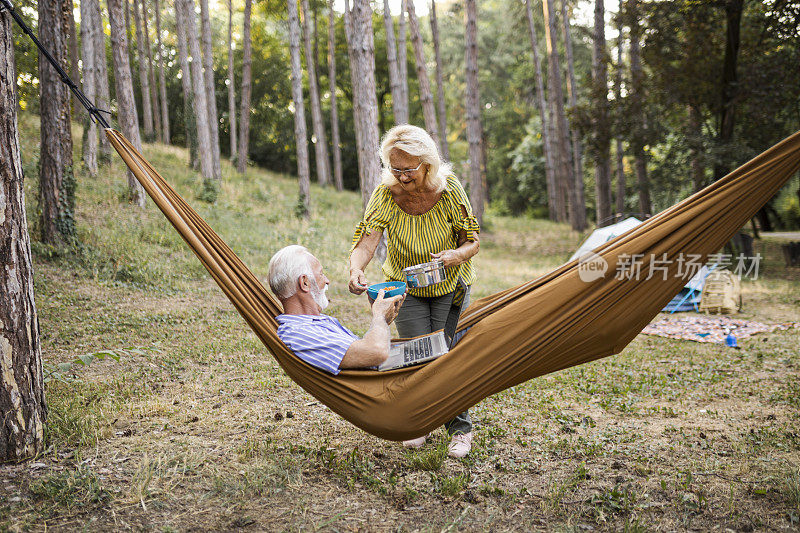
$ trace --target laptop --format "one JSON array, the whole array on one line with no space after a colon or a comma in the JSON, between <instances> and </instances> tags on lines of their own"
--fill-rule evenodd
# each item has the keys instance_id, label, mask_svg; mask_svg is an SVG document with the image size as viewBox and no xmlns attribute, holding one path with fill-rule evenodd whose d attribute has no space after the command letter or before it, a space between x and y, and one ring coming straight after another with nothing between
<instances>
[{"instance_id":1,"label":"laptop","mask_svg":"<svg viewBox=\"0 0 800 533\"><path fill-rule=\"evenodd\" d=\"M378 371L384 371L407 367L431 361L447 353L462 336L456 333L466 294L466 285L459 277L451 307L443 329L424 335L410 339L396 339L391 343L389 356L385 362L378 367Z\"/></svg>"}]
</instances>

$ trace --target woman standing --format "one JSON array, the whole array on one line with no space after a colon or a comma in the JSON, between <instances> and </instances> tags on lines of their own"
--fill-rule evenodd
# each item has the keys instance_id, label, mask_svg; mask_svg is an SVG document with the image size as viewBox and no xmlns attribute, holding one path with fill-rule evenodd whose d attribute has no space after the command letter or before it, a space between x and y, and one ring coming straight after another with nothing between
<instances>
[{"instance_id":1,"label":"woman standing","mask_svg":"<svg viewBox=\"0 0 800 533\"><path fill-rule=\"evenodd\" d=\"M446 271L446 279L440 283L420 288L411 288L395 321L400 337L407 338L424 335L443 328L452 302L457 281L460 277L468 286L463 308L469 304L469 288L476 278L471 258L479 251L479 226L471 210L469 200L461 184L452 172L450 165L441 161L436 144L426 131L416 126L400 125L388 131L381 142L382 182L374 191L361 221L355 231L350 257L350 291L355 294L363 293L368 285L364 270L371 260L384 231L387 239L387 258L382 267L386 281L405 281L404 268L434 260L443 261ZM452 438L448 452L454 457L464 457L471 450L472 426L468 411L464 411L444 426ZM422 447L427 436L402 443L408 447Z\"/></svg>"}]
</instances>

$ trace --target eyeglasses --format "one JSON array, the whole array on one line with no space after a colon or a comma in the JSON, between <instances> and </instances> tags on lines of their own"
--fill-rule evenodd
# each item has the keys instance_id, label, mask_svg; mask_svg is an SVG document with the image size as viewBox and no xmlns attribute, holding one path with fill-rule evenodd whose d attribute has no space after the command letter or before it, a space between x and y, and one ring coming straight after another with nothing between
<instances>
[{"instance_id":1,"label":"eyeglasses","mask_svg":"<svg viewBox=\"0 0 800 533\"><path fill-rule=\"evenodd\" d=\"M404 169L391 168L389 169L395 177L399 177L404 174L408 176L418 170L425 162L421 162L417 167Z\"/></svg>"}]
</instances>

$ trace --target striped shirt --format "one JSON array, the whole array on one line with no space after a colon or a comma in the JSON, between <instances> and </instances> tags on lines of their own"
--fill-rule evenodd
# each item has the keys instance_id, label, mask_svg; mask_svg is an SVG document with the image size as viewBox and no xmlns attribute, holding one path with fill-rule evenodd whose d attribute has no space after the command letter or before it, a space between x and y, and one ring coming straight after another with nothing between
<instances>
[{"instance_id":1,"label":"striped shirt","mask_svg":"<svg viewBox=\"0 0 800 533\"><path fill-rule=\"evenodd\" d=\"M339 366L350 345L360 338L343 326L337 319L326 315L294 315L282 314L275 317L279 325L277 332L278 337L290 348L297 357L310 364L334 375L339 374Z\"/></svg>"},{"instance_id":2,"label":"striped shirt","mask_svg":"<svg viewBox=\"0 0 800 533\"><path fill-rule=\"evenodd\" d=\"M439 201L428 211L420 215L411 215L402 210L394 200L390 189L384 183L376 187L366 208L363 219L356 228L352 242L351 253L364 236L368 235L374 230L384 231L387 241L387 257L382 269L386 281L405 281L404 268L432 261L430 254L457 248L458 233L465 230L468 241L475 241L480 229L471 208L469 200L459 180L451 174ZM446 278L444 282L421 288L410 288L409 293L418 297L438 297L452 292L460 276L468 286L476 280L472 259L456 267L446 268Z\"/></svg>"}]
</instances>

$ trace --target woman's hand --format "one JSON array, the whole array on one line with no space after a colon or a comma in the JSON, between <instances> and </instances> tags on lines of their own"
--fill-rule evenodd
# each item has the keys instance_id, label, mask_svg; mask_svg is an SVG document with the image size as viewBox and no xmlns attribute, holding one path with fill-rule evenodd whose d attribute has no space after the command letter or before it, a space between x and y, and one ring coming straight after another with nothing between
<instances>
[{"instance_id":1,"label":"woman's hand","mask_svg":"<svg viewBox=\"0 0 800 533\"><path fill-rule=\"evenodd\" d=\"M431 257L434 259L443 261L445 267L450 267L459 265L464 262L462 256L457 250L448 249L441 252L435 253L431 253Z\"/></svg>"},{"instance_id":2,"label":"woman's hand","mask_svg":"<svg viewBox=\"0 0 800 533\"><path fill-rule=\"evenodd\" d=\"M363 271L359 269L351 269L350 274L349 289L351 293L358 295L362 294L368 287L368 283L365 275Z\"/></svg>"}]
</instances>

